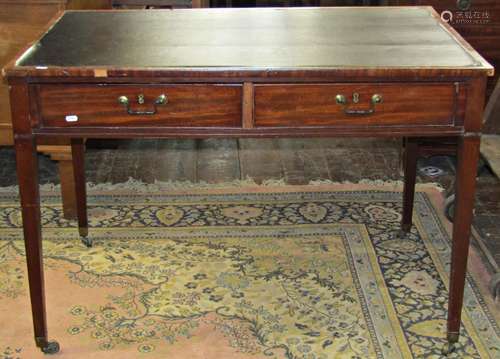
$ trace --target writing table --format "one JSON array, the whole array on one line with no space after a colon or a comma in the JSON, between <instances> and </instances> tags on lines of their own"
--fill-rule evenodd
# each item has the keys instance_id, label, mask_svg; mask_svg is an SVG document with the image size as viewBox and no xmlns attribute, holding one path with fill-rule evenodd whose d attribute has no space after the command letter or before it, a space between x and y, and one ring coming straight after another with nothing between
<instances>
[{"instance_id":1,"label":"writing table","mask_svg":"<svg viewBox=\"0 0 500 359\"><path fill-rule=\"evenodd\" d=\"M78 205L80 235L87 236L87 229L82 138L130 138L285 137L345 136L456 137L459 142L456 189L456 206L453 230L447 329L449 348L458 340L470 234L486 81L494 69L429 7L381 8L225 9L146 11L68 11L56 18L44 36L16 58L4 71L9 83L31 300L36 344L47 354L59 351L58 343L48 341L45 309L39 193L37 175L36 138L71 138ZM415 159L408 158L405 165L407 176L403 196L403 234L410 229L414 188Z\"/></svg>"}]
</instances>

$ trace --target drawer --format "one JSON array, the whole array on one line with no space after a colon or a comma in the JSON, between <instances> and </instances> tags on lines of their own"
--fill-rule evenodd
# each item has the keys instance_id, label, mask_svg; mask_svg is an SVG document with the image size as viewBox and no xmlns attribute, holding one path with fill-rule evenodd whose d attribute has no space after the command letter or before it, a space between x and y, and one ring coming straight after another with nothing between
<instances>
[{"instance_id":1,"label":"drawer","mask_svg":"<svg viewBox=\"0 0 500 359\"><path fill-rule=\"evenodd\" d=\"M268 84L255 86L255 127L262 127L347 126L369 125L374 126L414 126L437 125L454 125L458 99L456 86L452 83L407 84L393 83L382 84Z\"/></svg>"},{"instance_id":2,"label":"drawer","mask_svg":"<svg viewBox=\"0 0 500 359\"><path fill-rule=\"evenodd\" d=\"M242 85L194 84L172 84L170 85L39 85L39 108L41 127L78 127L125 126L138 127L145 126L154 127L158 126L193 127L241 127L242 99Z\"/></svg>"}]
</instances>

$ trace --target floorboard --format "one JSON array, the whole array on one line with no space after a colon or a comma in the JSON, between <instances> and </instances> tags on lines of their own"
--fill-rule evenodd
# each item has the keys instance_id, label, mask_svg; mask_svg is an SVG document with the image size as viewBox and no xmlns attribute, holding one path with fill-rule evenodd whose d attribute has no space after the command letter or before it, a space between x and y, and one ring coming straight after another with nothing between
<instances>
[{"instance_id":1,"label":"floorboard","mask_svg":"<svg viewBox=\"0 0 500 359\"><path fill-rule=\"evenodd\" d=\"M280 158L278 146L276 139L241 139L238 141L239 145L239 158L241 179L251 178L259 184L266 180L278 180L283 178L284 174L280 165Z\"/></svg>"},{"instance_id":2,"label":"floorboard","mask_svg":"<svg viewBox=\"0 0 500 359\"><path fill-rule=\"evenodd\" d=\"M207 140L199 140L197 148L197 181L211 183L228 182L241 178L238 157L238 144L236 139L209 139Z\"/></svg>"}]
</instances>

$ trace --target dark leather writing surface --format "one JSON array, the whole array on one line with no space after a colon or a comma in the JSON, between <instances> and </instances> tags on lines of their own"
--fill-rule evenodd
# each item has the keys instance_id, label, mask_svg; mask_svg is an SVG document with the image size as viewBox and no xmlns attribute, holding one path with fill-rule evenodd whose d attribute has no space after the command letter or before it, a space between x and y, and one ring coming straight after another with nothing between
<instances>
[{"instance_id":1,"label":"dark leather writing surface","mask_svg":"<svg viewBox=\"0 0 500 359\"><path fill-rule=\"evenodd\" d=\"M482 65L430 14L430 8L332 8L282 9L213 9L150 11L78 11L68 12L18 61L17 66L58 66L62 67L103 66L140 68L233 67L250 68L369 67L474 67Z\"/></svg>"}]
</instances>

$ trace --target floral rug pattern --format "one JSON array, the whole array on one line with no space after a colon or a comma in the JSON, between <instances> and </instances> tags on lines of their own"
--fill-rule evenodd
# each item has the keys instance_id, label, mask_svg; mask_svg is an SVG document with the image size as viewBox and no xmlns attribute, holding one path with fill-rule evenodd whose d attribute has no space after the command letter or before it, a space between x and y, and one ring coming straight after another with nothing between
<instances>
[{"instance_id":1,"label":"floral rug pattern","mask_svg":"<svg viewBox=\"0 0 500 359\"><path fill-rule=\"evenodd\" d=\"M241 193L236 191L221 194L167 195L136 194L118 195L102 194L89 197L90 234L94 242L93 248L85 248L77 238L73 223L63 219L57 197L43 196L44 249L47 283L55 272L76 293L99 293L100 300L82 296L53 308L49 306L49 330L52 334L50 316L56 310L59 314L62 334L57 337L64 350L66 343L81 340L96 353L128 352L130 357L154 357L170 346L182 345L178 357L193 357L186 348L208 333L214 337L214 347L226 347L223 354L215 352L213 358L295 358L316 359L341 358L441 358L440 351L445 342L447 290L446 266L449 255L449 239L426 194L418 192L415 213L416 225L406 237L399 235L401 204L400 193L385 191L330 191ZM20 213L15 198L5 196L0 203L0 313L20 298L28 298ZM500 330L485 306L473 281L469 280L466 295L463 333L453 358L499 358ZM23 358L24 347L33 346L28 337L21 343L11 340L0 346L5 349L2 358ZM212 358L206 353L199 358Z\"/></svg>"}]
</instances>

